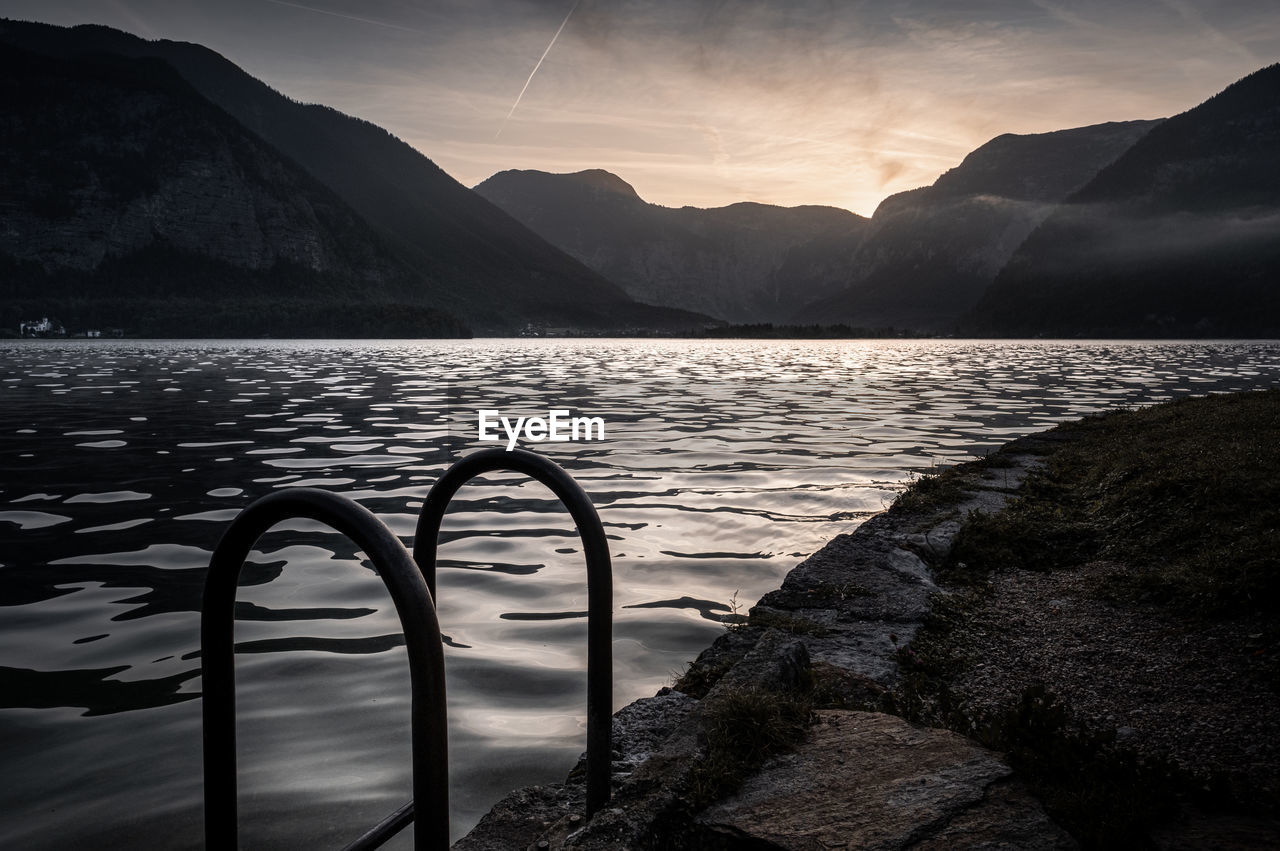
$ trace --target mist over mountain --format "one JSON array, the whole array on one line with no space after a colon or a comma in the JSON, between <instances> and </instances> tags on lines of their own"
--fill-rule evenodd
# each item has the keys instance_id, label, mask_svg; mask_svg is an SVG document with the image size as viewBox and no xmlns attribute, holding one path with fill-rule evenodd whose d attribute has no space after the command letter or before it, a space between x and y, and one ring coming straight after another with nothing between
<instances>
[{"instance_id":1,"label":"mist over mountain","mask_svg":"<svg viewBox=\"0 0 1280 851\"><path fill-rule=\"evenodd\" d=\"M120 327L149 334L399 334L455 336L466 331L457 319L422 302L416 293L418 278L389 252L380 237L339 197L198 94L163 61L103 55L58 60L0 44L0 101L5 104L0 130L0 185L5 186L0 236L0 323L7 327L48 314L77 329Z\"/></svg>"},{"instance_id":2,"label":"mist over mountain","mask_svg":"<svg viewBox=\"0 0 1280 851\"><path fill-rule=\"evenodd\" d=\"M834 295L800 310L794 317L797 322L838 321L861 327L891 326L934 331L946 330L975 304L1027 235L1063 200L1131 146L1158 121L1126 121L1030 135L1002 134L973 151L957 166L943 174L932 185L889 196L876 209L850 270L847 285Z\"/></svg>"},{"instance_id":3,"label":"mist over mountain","mask_svg":"<svg viewBox=\"0 0 1280 851\"><path fill-rule=\"evenodd\" d=\"M698 325L701 317L635 303L618 287L572 259L448 176L426 157L377 126L322 106L299 104L268 87L216 53L201 46L167 41L148 41L103 26L62 27L7 21L0 23L0 44L61 58L100 54L164 60L193 88L334 193L363 219L384 243L387 261L403 266L415 279L417 300L455 312L481 331L512 331L529 321L579 328L684 328Z\"/></svg>"},{"instance_id":4,"label":"mist over mountain","mask_svg":"<svg viewBox=\"0 0 1280 851\"><path fill-rule=\"evenodd\" d=\"M740 203L720 208L669 208L645 202L626 181L608 172L598 169L569 174L514 170L497 173L474 189L535 232L617 284L639 301L693 310L733 322L767 322L785 319L796 307L838 290L844 282L867 219L837 208L814 206L788 208L756 203Z\"/></svg>"},{"instance_id":5,"label":"mist over mountain","mask_svg":"<svg viewBox=\"0 0 1280 851\"><path fill-rule=\"evenodd\" d=\"M972 332L1007 335L1118 336L1272 336L1280 334L1280 65L1272 65L1242 79L1200 105L1163 122L1061 205L1021 246L965 322Z\"/></svg>"}]
</instances>

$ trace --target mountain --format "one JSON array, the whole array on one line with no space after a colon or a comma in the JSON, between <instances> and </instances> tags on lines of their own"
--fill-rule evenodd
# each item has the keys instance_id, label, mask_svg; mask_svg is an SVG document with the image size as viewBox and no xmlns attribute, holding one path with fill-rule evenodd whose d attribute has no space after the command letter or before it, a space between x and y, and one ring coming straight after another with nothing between
<instances>
[{"instance_id":1,"label":"mountain","mask_svg":"<svg viewBox=\"0 0 1280 851\"><path fill-rule=\"evenodd\" d=\"M1032 233L1006 265L965 323L973 332L1006 335L1103 336L1280 336L1280 65L1272 65L1242 79L1200 105L1159 125L1083 187Z\"/></svg>"},{"instance_id":2,"label":"mountain","mask_svg":"<svg viewBox=\"0 0 1280 851\"><path fill-rule=\"evenodd\" d=\"M457 319L422 302L414 293L419 280L388 251L379 236L332 192L202 97L163 62L107 56L55 59L0 44L0 187L0 326L11 327L48 314L74 329L121 327L139 333L182 336L340 334L456 336L467 332Z\"/></svg>"},{"instance_id":3,"label":"mountain","mask_svg":"<svg viewBox=\"0 0 1280 851\"><path fill-rule=\"evenodd\" d=\"M1022 241L1062 201L1130 147L1159 122L1130 120L1038 134L998 136L970 153L959 165L940 176L932 185L887 197L877 208L852 265L847 285L839 292L797 312L796 321L841 321L864 327L894 326L922 330L945 330L974 305Z\"/></svg>"},{"instance_id":4,"label":"mountain","mask_svg":"<svg viewBox=\"0 0 1280 851\"><path fill-rule=\"evenodd\" d=\"M842 285L867 220L843 209L817 206L787 208L755 203L740 203L713 209L663 207L645 202L628 183L607 171L591 170L568 174L514 170L497 173L474 188L477 192L550 242L622 287L636 300L696 311L734 322L774 322L787 318L797 306L830 294Z\"/></svg>"},{"instance_id":5,"label":"mountain","mask_svg":"<svg viewBox=\"0 0 1280 851\"><path fill-rule=\"evenodd\" d=\"M705 318L636 303L618 287L550 245L497 208L456 182L426 157L377 126L326 107L298 103L273 90L216 53L198 45L166 41L148 41L102 26L61 27L3 20L0 24L0 43L65 59L92 53L164 60L194 89L332 191L375 230L401 263L419 278L419 298L458 314L481 331L511 331L528 322L585 328L690 327Z\"/></svg>"}]
</instances>

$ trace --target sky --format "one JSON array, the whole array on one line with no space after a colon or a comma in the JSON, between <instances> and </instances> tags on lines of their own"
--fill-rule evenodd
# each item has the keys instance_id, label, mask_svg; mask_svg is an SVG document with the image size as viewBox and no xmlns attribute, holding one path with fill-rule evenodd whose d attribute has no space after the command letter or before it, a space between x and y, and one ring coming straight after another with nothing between
<instances>
[{"instance_id":1,"label":"sky","mask_svg":"<svg viewBox=\"0 0 1280 851\"><path fill-rule=\"evenodd\" d=\"M825 204L870 215L884 196L930 183L977 146L1002 133L1036 133L1109 121L1165 117L1190 108L1246 74L1280 60L1280 4L1273 0L984 0L794 0L788 3L753 0L405 0L0 0L0 16L59 24L102 23L143 36L202 43L294 99L328 105L384 126L470 187L501 170L514 168L564 172L603 167L630 182L645 200L663 205L713 207L746 200L783 205Z\"/></svg>"}]
</instances>

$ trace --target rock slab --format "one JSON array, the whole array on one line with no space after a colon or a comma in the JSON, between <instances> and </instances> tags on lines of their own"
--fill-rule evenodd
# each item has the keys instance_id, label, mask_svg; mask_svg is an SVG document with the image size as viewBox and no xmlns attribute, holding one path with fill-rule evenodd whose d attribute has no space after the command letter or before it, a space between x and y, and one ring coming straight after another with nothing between
<instances>
[{"instance_id":1,"label":"rock slab","mask_svg":"<svg viewBox=\"0 0 1280 851\"><path fill-rule=\"evenodd\" d=\"M821 712L807 740L791 753L773 759L734 796L707 809L697 819L698 825L725 838L727 847L773 848L800 851L836 848L878 849L971 848L1068 849L1077 845L1047 818L1037 802L1011 778L1011 770L992 753L951 732L915 727L896 717L880 713L831 710Z\"/></svg>"}]
</instances>

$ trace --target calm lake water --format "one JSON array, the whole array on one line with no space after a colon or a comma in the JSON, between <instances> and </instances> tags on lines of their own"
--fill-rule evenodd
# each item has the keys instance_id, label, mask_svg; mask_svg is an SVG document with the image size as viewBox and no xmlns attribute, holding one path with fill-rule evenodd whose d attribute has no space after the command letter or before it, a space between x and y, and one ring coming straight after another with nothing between
<instances>
[{"instance_id":1,"label":"calm lake water","mask_svg":"<svg viewBox=\"0 0 1280 851\"><path fill-rule=\"evenodd\" d=\"M475 448L479 408L532 417L558 407L605 419L603 441L524 444L566 466L593 498L611 538L615 578L615 703L617 708L666 684L723 629L722 616L751 605L803 557L884 507L914 472L984 454L1008 439L1081 415L1193 394L1271 386L1280 380L1280 343L861 341L478 340L417 342L0 342L0 799L0 848L198 847L201 841L198 601L210 551L237 509L276 489L309 484L361 501L410 545L419 501L445 466ZM339 847L409 797L407 665L395 613L381 583L344 538L298 522L264 536L244 575L237 615L242 847ZM514 786L561 780L585 742L585 584L578 539L567 516L543 486L497 473L461 490L445 523L437 597L447 647L454 833L459 835Z\"/></svg>"}]
</instances>

